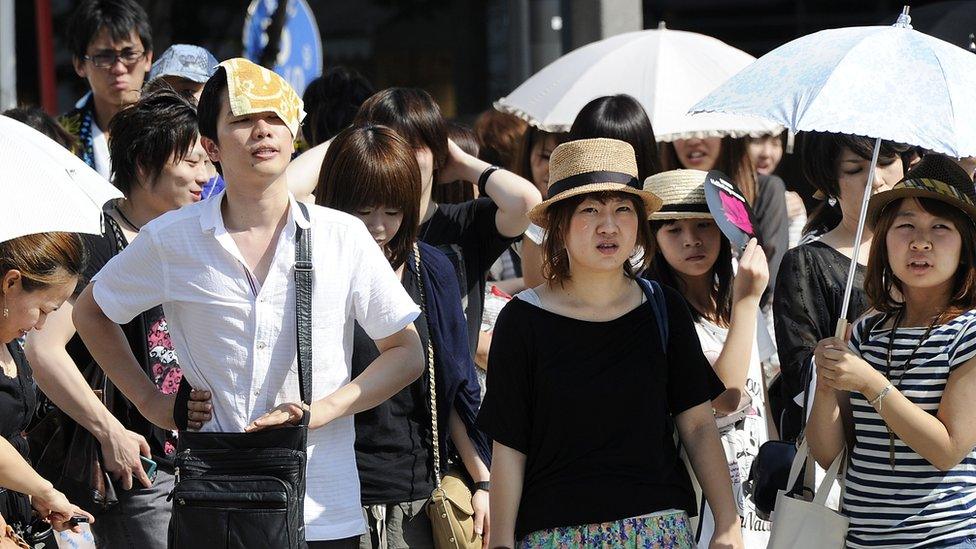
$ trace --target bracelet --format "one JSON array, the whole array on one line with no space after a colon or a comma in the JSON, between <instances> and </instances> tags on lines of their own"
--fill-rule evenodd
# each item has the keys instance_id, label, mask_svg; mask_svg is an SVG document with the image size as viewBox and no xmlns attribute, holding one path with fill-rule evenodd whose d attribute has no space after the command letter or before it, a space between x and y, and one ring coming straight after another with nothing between
<instances>
[{"instance_id":1,"label":"bracelet","mask_svg":"<svg viewBox=\"0 0 976 549\"><path fill-rule=\"evenodd\" d=\"M495 165L491 165L484 170L479 177L477 185L477 188L479 192L479 196L487 196L486 186L488 179L492 173L500 169L500 167Z\"/></svg>"},{"instance_id":2,"label":"bracelet","mask_svg":"<svg viewBox=\"0 0 976 549\"><path fill-rule=\"evenodd\" d=\"M483 481L481 482L474 482L473 485L474 489L472 494L478 490L482 490L486 492L486 493L490 491L490 481Z\"/></svg>"},{"instance_id":3,"label":"bracelet","mask_svg":"<svg viewBox=\"0 0 976 549\"><path fill-rule=\"evenodd\" d=\"M893 385L889 382L882 390L874 399L869 400L869 404L876 409L880 415L883 403L883 399L894 389Z\"/></svg>"}]
</instances>

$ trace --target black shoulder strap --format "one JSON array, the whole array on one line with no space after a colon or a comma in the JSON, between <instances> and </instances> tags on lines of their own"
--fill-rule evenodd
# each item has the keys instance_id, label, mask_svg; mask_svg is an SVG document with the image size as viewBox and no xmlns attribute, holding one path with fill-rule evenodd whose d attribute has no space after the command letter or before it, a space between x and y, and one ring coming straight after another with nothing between
<instances>
[{"instance_id":1,"label":"black shoulder strap","mask_svg":"<svg viewBox=\"0 0 976 549\"><path fill-rule=\"evenodd\" d=\"M106 224L111 231L112 235L112 242L114 245L114 250L116 256L123 251L127 244L126 238L122 232L121 228L111 215L104 214Z\"/></svg>"},{"instance_id":2,"label":"black shoulder strap","mask_svg":"<svg viewBox=\"0 0 976 549\"><path fill-rule=\"evenodd\" d=\"M313 265L311 259L311 231L303 229L300 225L296 224L296 256L295 261L296 303L296 311L297 355L299 375L299 385L302 402L307 405L311 405L312 380L311 365L312 355L311 315L312 277ZM305 204L298 201L298 205L306 219L310 218Z\"/></svg>"}]
</instances>

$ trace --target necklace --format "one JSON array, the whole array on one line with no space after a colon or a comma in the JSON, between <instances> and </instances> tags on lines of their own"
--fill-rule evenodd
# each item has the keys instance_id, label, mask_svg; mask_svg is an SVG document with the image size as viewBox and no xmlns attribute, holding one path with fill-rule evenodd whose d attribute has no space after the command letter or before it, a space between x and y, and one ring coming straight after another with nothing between
<instances>
[{"instance_id":1,"label":"necklace","mask_svg":"<svg viewBox=\"0 0 976 549\"><path fill-rule=\"evenodd\" d=\"M118 204L114 205L115 210L119 215L123 221L137 232L141 231L141 226L138 226L128 219L127 217L122 211Z\"/></svg>"},{"instance_id":2,"label":"necklace","mask_svg":"<svg viewBox=\"0 0 976 549\"><path fill-rule=\"evenodd\" d=\"M895 389L897 390L909 367L911 362L923 343L929 336L939 318L941 318L944 312L937 315L931 321L923 334L917 342L911 353L903 364L901 372L897 380L892 378L892 357L894 342L896 331L904 317L905 309L903 306L898 312L894 319L887 346L886 361L886 370L885 374ZM894 433L885 421L886 429L888 433L889 441L889 463L891 468L895 469Z\"/></svg>"}]
</instances>

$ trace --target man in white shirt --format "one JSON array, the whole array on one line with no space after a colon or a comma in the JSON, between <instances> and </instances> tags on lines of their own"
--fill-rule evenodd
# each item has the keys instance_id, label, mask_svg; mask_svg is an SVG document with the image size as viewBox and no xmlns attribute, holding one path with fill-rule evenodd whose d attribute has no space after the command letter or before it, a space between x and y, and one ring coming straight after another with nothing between
<instances>
[{"instance_id":1,"label":"man in white shirt","mask_svg":"<svg viewBox=\"0 0 976 549\"><path fill-rule=\"evenodd\" d=\"M198 110L203 147L221 168L228 187L222 195L166 214L143 226L140 237L101 270L75 303L74 318L79 333L103 369L146 418L165 428L175 428L172 397L161 394L139 367L118 325L154 305L162 304L183 373L192 386L212 392L212 419L203 430L222 431L258 430L285 423L298 423L304 413L310 413L305 507L306 535L310 549L355 546L364 529L354 451L354 414L379 404L419 377L423 369L422 348L412 322L419 312L358 218L312 205L306 219L287 189L285 174L302 114L301 100L282 78L241 58L224 62L205 87ZM311 231L314 272L312 300L313 402L309 412L303 412L299 398L296 347L294 262L296 224ZM357 379L349 380L354 320L374 339L382 354Z\"/></svg>"}]
</instances>

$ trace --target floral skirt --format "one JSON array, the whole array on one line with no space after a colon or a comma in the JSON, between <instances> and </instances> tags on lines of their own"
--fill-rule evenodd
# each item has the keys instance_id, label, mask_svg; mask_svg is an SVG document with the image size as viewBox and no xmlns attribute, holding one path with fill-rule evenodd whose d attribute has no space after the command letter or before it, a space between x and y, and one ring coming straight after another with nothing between
<instances>
[{"instance_id":1,"label":"floral skirt","mask_svg":"<svg viewBox=\"0 0 976 549\"><path fill-rule=\"evenodd\" d=\"M524 549L579 549L602 548L611 549L690 549L695 547L694 536L691 529L689 519L685 511L624 519L606 523L554 528L532 532L522 539L518 546Z\"/></svg>"}]
</instances>

